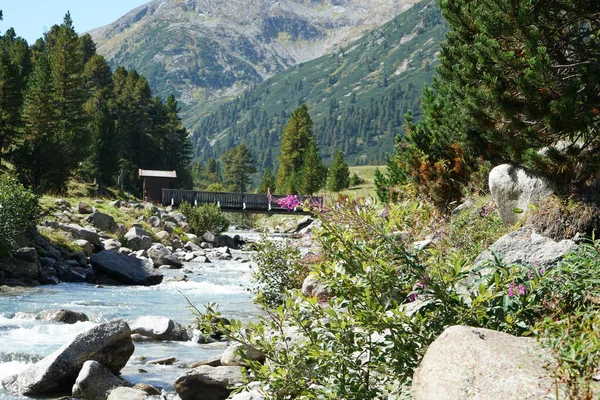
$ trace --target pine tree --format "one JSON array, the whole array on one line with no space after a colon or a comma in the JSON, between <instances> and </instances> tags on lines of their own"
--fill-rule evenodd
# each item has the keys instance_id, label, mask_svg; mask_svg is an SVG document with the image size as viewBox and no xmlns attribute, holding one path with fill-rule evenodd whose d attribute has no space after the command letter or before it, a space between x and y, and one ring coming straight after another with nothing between
<instances>
[{"instance_id":1,"label":"pine tree","mask_svg":"<svg viewBox=\"0 0 600 400\"><path fill-rule=\"evenodd\" d=\"M299 187L302 194L312 195L325 186L327 178L327 168L319 155L315 139L311 140L305 153L302 167L297 174L297 182L299 182Z\"/></svg>"},{"instance_id":2,"label":"pine tree","mask_svg":"<svg viewBox=\"0 0 600 400\"><path fill-rule=\"evenodd\" d=\"M257 192L266 194L270 191L271 193L275 193L276 189L276 182L275 177L272 172L270 165L266 169L261 180L261 182Z\"/></svg>"},{"instance_id":3,"label":"pine tree","mask_svg":"<svg viewBox=\"0 0 600 400\"><path fill-rule=\"evenodd\" d=\"M223 166L223 173L224 183L229 191L236 192L246 192L251 181L250 175L256 171L253 165L252 156L248 148L245 144L241 144L228 151L222 156Z\"/></svg>"},{"instance_id":4,"label":"pine tree","mask_svg":"<svg viewBox=\"0 0 600 400\"><path fill-rule=\"evenodd\" d=\"M300 190L297 181L297 176L302 167L305 153L311 141L314 137L313 129L313 123L309 115L306 105L302 105L293 112L284 130L281 142L281 148L279 158L279 166L276 183L278 193L293 194L298 194Z\"/></svg>"},{"instance_id":5,"label":"pine tree","mask_svg":"<svg viewBox=\"0 0 600 400\"><path fill-rule=\"evenodd\" d=\"M350 183L350 173L349 168L343 157L342 153L339 149L334 156L332 163L329 170L328 187L329 190L335 192L339 192L339 191L349 187Z\"/></svg>"}]
</instances>

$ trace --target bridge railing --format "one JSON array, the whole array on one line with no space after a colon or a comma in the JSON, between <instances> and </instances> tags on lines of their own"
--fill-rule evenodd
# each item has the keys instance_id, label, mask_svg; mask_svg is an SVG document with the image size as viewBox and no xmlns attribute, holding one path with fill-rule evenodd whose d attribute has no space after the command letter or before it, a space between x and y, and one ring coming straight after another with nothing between
<instances>
[{"instance_id":1,"label":"bridge railing","mask_svg":"<svg viewBox=\"0 0 600 400\"><path fill-rule=\"evenodd\" d=\"M163 205L172 205L179 206L181 203L186 202L192 205L215 204L224 210L237 210L242 211L247 210L251 211L278 212L289 211L277 203L277 201L286 197L285 195L274 195L243 193L221 192L211 192L187 190L169 189L162 189L162 201ZM299 201L303 204L308 200L314 205L318 206L322 206L323 202L323 197L305 196L297 196Z\"/></svg>"}]
</instances>

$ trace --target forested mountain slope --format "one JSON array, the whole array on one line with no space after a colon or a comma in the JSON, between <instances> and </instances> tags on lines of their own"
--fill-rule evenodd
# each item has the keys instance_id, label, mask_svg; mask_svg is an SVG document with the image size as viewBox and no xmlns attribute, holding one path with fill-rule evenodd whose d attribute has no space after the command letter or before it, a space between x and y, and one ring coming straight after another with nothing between
<instances>
[{"instance_id":1,"label":"forested mountain slope","mask_svg":"<svg viewBox=\"0 0 600 400\"><path fill-rule=\"evenodd\" d=\"M243 90L290 67L326 54L359 38L370 29L380 26L411 6L416 0L227 0L153 0L127 14L112 24L89 32L98 46L98 51L108 59L112 67L121 66L136 70L147 78L154 92L164 99L173 93L183 107L183 123L190 129L213 100L238 94Z\"/></svg>"},{"instance_id":2,"label":"forested mountain slope","mask_svg":"<svg viewBox=\"0 0 600 400\"><path fill-rule=\"evenodd\" d=\"M275 165L279 149L281 132L292 111L303 103L307 104L314 122L321 153L326 160L338 149L342 150L347 161L352 164L381 163L392 150L396 134L401 134L405 114L412 110L418 118L420 97L424 83L431 82L435 72L436 54L447 30L447 26L435 1L427 0L417 4L380 28L374 30L350 45L338 48L331 54L291 68L259 84L201 119L193 135L196 156L203 162L211 157L217 158L224 152L240 143L248 144L260 169Z\"/></svg>"}]
</instances>

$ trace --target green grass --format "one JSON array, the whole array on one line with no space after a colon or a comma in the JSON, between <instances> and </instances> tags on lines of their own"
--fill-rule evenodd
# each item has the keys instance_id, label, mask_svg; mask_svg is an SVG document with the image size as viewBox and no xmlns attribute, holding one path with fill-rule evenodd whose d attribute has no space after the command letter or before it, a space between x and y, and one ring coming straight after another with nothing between
<instances>
[{"instance_id":1,"label":"green grass","mask_svg":"<svg viewBox=\"0 0 600 400\"><path fill-rule=\"evenodd\" d=\"M377 199L376 188L374 182L374 175L377 168L384 174L386 170L386 166L349 166L351 176L355 173L360 177L361 177L364 182L359 185L351 187L339 192L340 195L347 196L354 198L358 198L362 197L366 198L371 197ZM333 200L333 201L337 200L338 193L337 193L324 190L318 193L321 196L325 196L329 201Z\"/></svg>"}]
</instances>

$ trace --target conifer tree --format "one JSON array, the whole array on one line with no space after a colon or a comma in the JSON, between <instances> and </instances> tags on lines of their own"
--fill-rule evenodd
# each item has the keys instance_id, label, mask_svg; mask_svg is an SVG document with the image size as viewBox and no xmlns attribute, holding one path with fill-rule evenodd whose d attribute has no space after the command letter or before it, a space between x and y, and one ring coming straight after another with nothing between
<instances>
[{"instance_id":1,"label":"conifer tree","mask_svg":"<svg viewBox=\"0 0 600 400\"><path fill-rule=\"evenodd\" d=\"M228 151L222 156L223 166L223 177L224 183L229 191L236 192L246 192L251 181L250 175L256 171L253 165L252 156L248 148L245 144L241 144Z\"/></svg>"},{"instance_id":2,"label":"conifer tree","mask_svg":"<svg viewBox=\"0 0 600 400\"><path fill-rule=\"evenodd\" d=\"M276 184L275 177L272 172L270 165L266 169L261 180L261 182L257 192L267 194L270 190L271 194L276 192Z\"/></svg>"},{"instance_id":3,"label":"conifer tree","mask_svg":"<svg viewBox=\"0 0 600 400\"><path fill-rule=\"evenodd\" d=\"M349 187L350 183L350 173L349 168L343 157L341 150L338 150L334 156L332 163L329 170L328 183L328 188L330 191L337 192L344 189Z\"/></svg>"},{"instance_id":4,"label":"conifer tree","mask_svg":"<svg viewBox=\"0 0 600 400\"><path fill-rule=\"evenodd\" d=\"M298 174L302 167L305 153L311 141L314 137L313 129L313 123L308 113L307 106L304 104L293 112L284 130L281 142L281 149L279 157L279 166L276 183L278 193L293 194L298 194L300 190L298 179Z\"/></svg>"},{"instance_id":5,"label":"conifer tree","mask_svg":"<svg viewBox=\"0 0 600 400\"><path fill-rule=\"evenodd\" d=\"M318 149L316 143L316 139L313 138L309 143L308 147L305 152L302 167L298 172L296 178L299 185L300 192L303 194L311 195L317 192L325 186L327 178L327 168L321 159L318 153Z\"/></svg>"}]
</instances>

